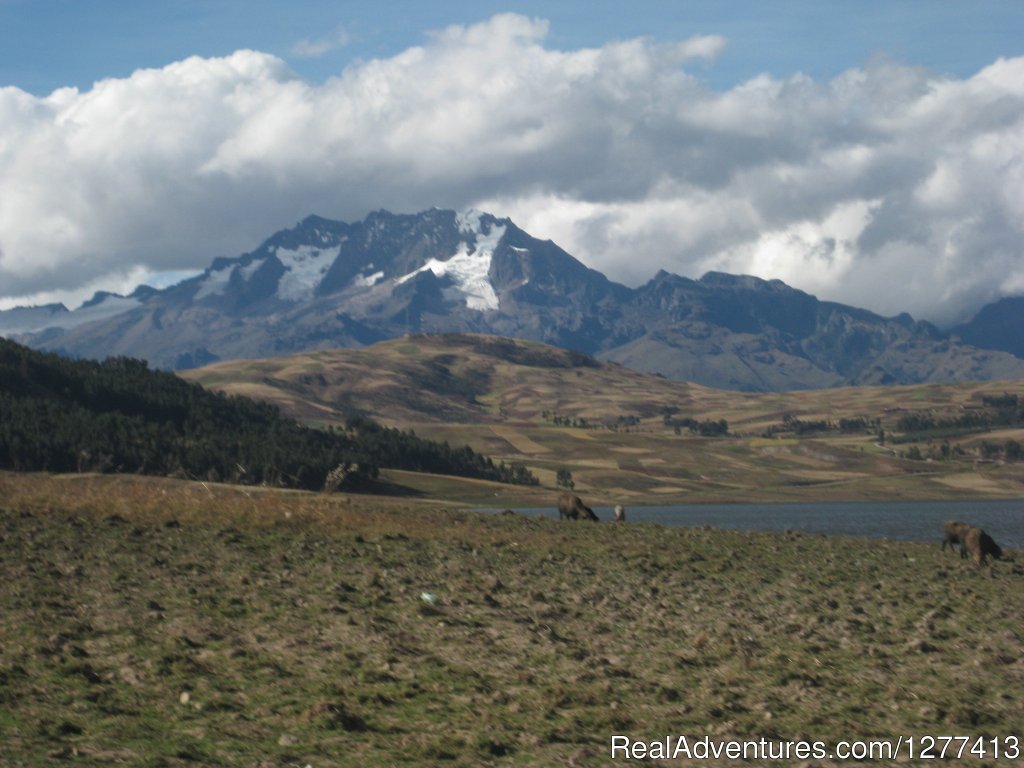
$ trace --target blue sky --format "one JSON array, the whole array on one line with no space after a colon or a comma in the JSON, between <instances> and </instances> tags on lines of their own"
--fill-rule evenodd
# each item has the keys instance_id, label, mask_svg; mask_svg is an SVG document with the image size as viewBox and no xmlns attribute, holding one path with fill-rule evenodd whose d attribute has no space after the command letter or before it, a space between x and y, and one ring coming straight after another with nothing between
<instances>
[{"instance_id":1,"label":"blue sky","mask_svg":"<svg viewBox=\"0 0 1024 768\"><path fill-rule=\"evenodd\" d=\"M998 57L1024 54L1024 3L1015 0L968 2L964 0L778 0L772 3L747 0L635 0L627 5L617 0L579 0L568 2L423 2L419 0L298 0L289 3L260 0L154 0L132 4L123 0L0 0L0 85L13 85L41 96L61 86L89 87L96 79L126 76L139 67L159 67L189 56L223 56L245 47L284 57L301 76L321 82L355 59L387 57L423 41L427 32L455 24L470 24L510 10L551 21L550 46L569 49L601 45L613 39L646 36L659 40L681 40L695 35L718 34L729 39L728 53L699 74L715 87L727 87L763 72L783 76L801 71L815 78L828 78L880 54L946 74L968 76ZM305 41L335 44L320 56L303 55L296 49Z\"/></svg>"},{"instance_id":2,"label":"blue sky","mask_svg":"<svg viewBox=\"0 0 1024 768\"><path fill-rule=\"evenodd\" d=\"M777 278L824 298L942 322L957 322L996 297L1024 293L1024 1L745 2L722 0L607 2L349 2L0 0L0 308L60 300L73 307L99 288L127 292L140 282L160 283L257 246L262 239L312 213L352 221L380 208L407 213L431 207L480 208L511 219L537 237L553 239L587 264L626 284L639 285L661 269L696 278L711 269Z\"/></svg>"}]
</instances>

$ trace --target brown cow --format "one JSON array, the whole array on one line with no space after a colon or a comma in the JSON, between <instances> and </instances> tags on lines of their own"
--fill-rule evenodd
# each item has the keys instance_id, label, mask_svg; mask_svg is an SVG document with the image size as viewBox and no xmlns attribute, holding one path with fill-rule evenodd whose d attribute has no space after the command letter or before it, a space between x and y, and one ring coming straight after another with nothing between
<instances>
[{"instance_id":1,"label":"brown cow","mask_svg":"<svg viewBox=\"0 0 1024 768\"><path fill-rule=\"evenodd\" d=\"M958 521L948 521L943 525L944 535L942 546L943 552L948 544L952 550L956 545L960 545L961 557L966 558L966 553L963 548L964 539L971 526L965 523Z\"/></svg>"},{"instance_id":2,"label":"brown cow","mask_svg":"<svg viewBox=\"0 0 1024 768\"><path fill-rule=\"evenodd\" d=\"M614 508L614 521L617 523L625 521L625 508L621 505L616 505Z\"/></svg>"},{"instance_id":3,"label":"brown cow","mask_svg":"<svg viewBox=\"0 0 1024 768\"><path fill-rule=\"evenodd\" d=\"M990 555L995 559L1000 559L1002 555L1001 547L982 529L975 527L970 527L962 541L961 546L962 557L967 555L963 552L969 553L978 567L982 566Z\"/></svg>"},{"instance_id":4,"label":"brown cow","mask_svg":"<svg viewBox=\"0 0 1024 768\"><path fill-rule=\"evenodd\" d=\"M591 508L583 504L582 500L578 496L568 493L563 493L559 496L558 503L558 507L560 519L583 520L597 521L598 517L594 513Z\"/></svg>"}]
</instances>

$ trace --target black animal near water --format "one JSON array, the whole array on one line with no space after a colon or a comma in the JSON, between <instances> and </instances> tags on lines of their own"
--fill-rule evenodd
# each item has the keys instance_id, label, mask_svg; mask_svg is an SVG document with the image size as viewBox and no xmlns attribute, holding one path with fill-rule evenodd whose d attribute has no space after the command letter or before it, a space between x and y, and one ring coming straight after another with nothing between
<instances>
[{"instance_id":1,"label":"black animal near water","mask_svg":"<svg viewBox=\"0 0 1024 768\"><path fill-rule=\"evenodd\" d=\"M964 557L963 544L967 533L971 527L967 524L960 521L951 520L946 522L943 528L944 536L942 546L943 551L948 546L953 549L959 546L961 551L961 556Z\"/></svg>"},{"instance_id":2,"label":"black animal near water","mask_svg":"<svg viewBox=\"0 0 1024 768\"><path fill-rule=\"evenodd\" d=\"M568 493L564 493L559 496L557 505L559 513L560 519L598 521L599 519L590 507L586 506L578 496Z\"/></svg>"},{"instance_id":3,"label":"black animal near water","mask_svg":"<svg viewBox=\"0 0 1024 768\"><path fill-rule=\"evenodd\" d=\"M944 551L947 545L952 548L959 543L961 559L972 558L979 567L987 562L987 558L991 556L995 559L1001 559L1003 555L1002 549L989 534L980 528L958 521L947 521L943 528L944 536L942 546Z\"/></svg>"},{"instance_id":4,"label":"black animal near water","mask_svg":"<svg viewBox=\"0 0 1024 768\"><path fill-rule=\"evenodd\" d=\"M971 527L965 537L961 552L965 551L979 567L985 563L989 554L995 559L1001 559L1003 555L1001 547L982 529L975 527Z\"/></svg>"}]
</instances>

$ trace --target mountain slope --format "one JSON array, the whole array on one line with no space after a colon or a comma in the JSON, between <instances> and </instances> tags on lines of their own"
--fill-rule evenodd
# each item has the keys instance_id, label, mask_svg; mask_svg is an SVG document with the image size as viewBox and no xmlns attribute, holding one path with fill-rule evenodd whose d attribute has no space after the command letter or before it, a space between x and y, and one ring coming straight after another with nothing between
<instances>
[{"instance_id":1,"label":"mountain slope","mask_svg":"<svg viewBox=\"0 0 1024 768\"><path fill-rule=\"evenodd\" d=\"M613 314L630 291L588 268L550 242L538 241L508 222L485 214L432 210L416 216L396 216L380 211L354 226L310 216L294 228L274 235L255 251L235 259L218 259L202 274L155 295L143 304L107 320L20 337L36 346L94 358L114 354L143 357L159 367L184 368L218 359L249 358L310 349L365 345L408 332L451 331L485 331L539 339L564 346L595 349L603 338L602 326L592 315Z\"/></svg>"},{"instance_id":2,"label":"mountain slope","mask_svg":"<svg viewBox=\"0 0 1024 768\"><path fill-rule=\"evenodd\" d=\"M499 461L527 466L545 487L555 488L559 470L570 469L578 492L627 504L714 501L929 498L1019 496L1024 467L1019 458L1024 432L1024 382L841 388L765 394L718 390L647 374L535 342L460 334L407 336L362 349L336 349L265 360L221 362L181 374L210 388L265 399L296 418L339 424L358 413L431 439L464 442Z\"/></svg>"},{"instance_id":3,"label":"mountain slope","mask_svg":"<svg viewBox=\"0 0 1024 768\"><path fill-rule=\"evenodd\" d=\"M1005 297L984 307L969 321L951 329L950 334L971 345L1004 351L1019 357L1024 357L1024 297Z\"/></svg>"},{"instance_id":4,"label":"mountain slope","mask_svg":"<svg viewBox=\"0 0 1024 768\"><path fill-rule=\"evenodd\" d=\"M626 312L638 316L637 325L649 318L649 331L598 356L633 368L728 389L764 391L856 385L876 385L1008 379L1020 378L1023 360L1003 352L983 350L954 342L929 323L914 321L908 314L889 319L851 306L821 301L778 280L766 281L753 277L711 273L696 281L661 272L649 283L637 290Z\"/></svg>"},{"instance_id":5,"label":"mountain slope","mask_svg":"<svg viewBox=\"0 0 1024 768\"><path fill-rule=\"evenodd\" d=\"M181 373L183 377L213 389L270 400L298 418L336 420L362 414L394 424L433 423L494 424L509 418L538 418L543 406L575 413L584 407L609 418L660 414L658 402L686 404L705 387L635 372L618 365L600 362L587 355L535 342L473 334L411 335L363 349L328 350L278 358L221 362Z\"/></svg>"},{"instance_id":6,"label":"mountain slope","mask_svg":"<svg viewBox=\"0 0 1024 768\"><path fill-rule=\"evenodd\" d=\"M613 282L552 243L536 239L508 220L483 213L433 209L410 216L378 211L353 224L312 216L270 237L254 251L235 258L218 259L200 275L163 290L142 289L125 298L102 294L73 313L62 307L0 312L0 331L39 348L93 358L122 355L145 358L158 368L185 369L220 360L267 357L335 347L361 347L410 333L482 333L540 341L650 371L719 387L757 391L812 388L857 384L1024 378L1024 360L1006 352L973 348L905 315L888 319L857 308L819 300L780 281L711 273L695 281L663 272L635 290Z\"/></svg>"},{"instance_id":7,"label":"mountain slope","mask_svg":"<svg viewBox=\"0 0 1024 768\"><path fill-rule=\"evenodd\" d=\"M241 397L226 397L185 381L171 373L149 370L144 361L127 358L110 358L101 363L46 354L0 338L0 468L23 471L114 472L177 476L322 490L330 482L362 486L377 476L378 466L514 482L530 482L528 472L495 464L467 448L455 449L381 427L364 419L329 432L303 427L273 407Z\"/></svg>"}]
</instances>

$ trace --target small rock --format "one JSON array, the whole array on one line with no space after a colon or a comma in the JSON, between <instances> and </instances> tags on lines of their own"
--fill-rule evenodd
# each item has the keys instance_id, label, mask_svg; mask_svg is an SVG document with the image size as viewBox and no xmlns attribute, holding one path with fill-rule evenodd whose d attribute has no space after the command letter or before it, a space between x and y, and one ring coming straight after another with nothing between
<instances>
[{"instance_id":1,"label":"small rock","mask_svg":"<svg viewBox=\"0 0 1024 768\"><path fill-rule=\"evenodd\" d=\"M81 735L83 731L82 727L69 721L64 721L57 727L56 732L61 736Z\"/></svg>"},{"instance_id":2,"label":"small rock","mask_svg":"<svg viewBox=\"0 0 1024 768\"><path fill-rule=\"evenodd\" d=\"M921 653L933 653L939 651L938 647L922 639L911 642L910 648Z\"/></svg>"}]
</instances>

